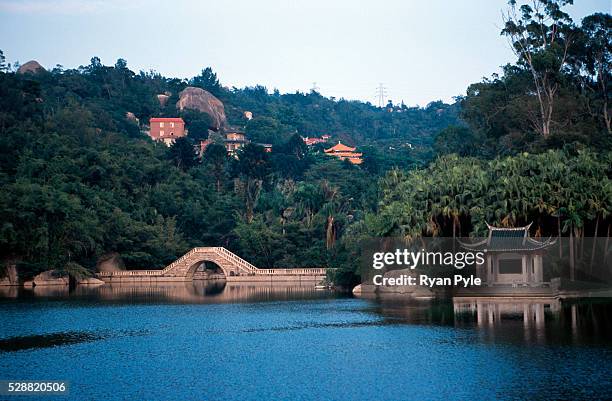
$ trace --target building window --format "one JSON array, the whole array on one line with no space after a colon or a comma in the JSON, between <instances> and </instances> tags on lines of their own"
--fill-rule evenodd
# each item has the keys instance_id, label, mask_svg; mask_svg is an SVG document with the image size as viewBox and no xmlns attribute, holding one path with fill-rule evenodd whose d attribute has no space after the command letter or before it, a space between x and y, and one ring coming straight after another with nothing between
<instances>
[{"instance_id":1,"label":"building window","mask_svg":"<svg viewBox=\"0 0 612 401\"><path fill-rule=\"evenodd\" d=\"M171 122L170 125L170 127L174 128L174 122Z\"/></svg>"},{"instance_id":2,"label":"building window","mask_svg":"<svg viewBox=\"0 0 612 401\"><path fill-rule=\"evenodd\" d=\"M164 122L160 122L160 128L163 128L164 126Z\"/></svg>"},{"instance_id":3,"label":"building window","mask_svg":"<svg viewBox=\"0 0 612 401\"><path fill-rule=\"evenodd\" d=\"M160 132L160 136L164 136L164 130L161 130Z\"/></svg>"}]
</instances>

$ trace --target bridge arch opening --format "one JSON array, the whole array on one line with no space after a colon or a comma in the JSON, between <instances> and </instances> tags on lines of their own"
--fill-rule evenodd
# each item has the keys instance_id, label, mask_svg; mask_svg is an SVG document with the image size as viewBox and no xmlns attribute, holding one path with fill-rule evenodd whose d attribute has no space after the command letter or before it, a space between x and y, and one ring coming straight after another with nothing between
<instances>
[{"instance_id":1,"label":"bridge arch opening","mask_svg":"<svg viewBox=\"0 0 612 401\"><path fill-rule=\"evenodd\" d=\"M223 279L229 276L233 276L234 272L229 270L210 260L203 259L196 262L192 263L188 270L187 269L186 277L192 279L207 279L214 278Z\"/></svg>"}]
</instances>

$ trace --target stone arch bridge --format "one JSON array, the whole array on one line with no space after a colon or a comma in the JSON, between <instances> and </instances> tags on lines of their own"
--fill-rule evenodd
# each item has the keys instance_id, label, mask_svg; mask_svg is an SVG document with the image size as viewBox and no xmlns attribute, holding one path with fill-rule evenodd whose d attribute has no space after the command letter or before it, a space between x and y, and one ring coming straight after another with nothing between
<instances>
[{"instance_id":1,"label":"stone arch bridge","mask_svg":"<svg viewBox=\"0 0 612 401\"><path fill-rule=\"evenodd\" d=\"M221 269L227 281L247 281L264 282L277 281L300 282L318 282L326 278L327 268L262 269L258 268L230 251L222 247L198 247L191 250L169 265L162 269L156 270L127 270L97 273L97 277L106 282L113 282L188 281L193 280L200 265L204 262L213 262Z\"/></svg>"}]
</instances>

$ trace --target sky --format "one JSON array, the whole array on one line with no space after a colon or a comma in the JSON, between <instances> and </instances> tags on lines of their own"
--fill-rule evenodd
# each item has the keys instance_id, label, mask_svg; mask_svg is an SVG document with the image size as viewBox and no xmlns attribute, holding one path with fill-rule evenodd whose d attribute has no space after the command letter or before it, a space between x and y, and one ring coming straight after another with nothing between
<instances>
[{"instance_id":1,"label":"sky","mask_svg":"<svg viewBox=\"0 0 612 401\"><path fill-rule=\"evenodd\" d=\"M104 64L114 64L118 58L125 58L133 71L154 70L166 76L184 78L195 76L206 66L212 67L225 87L264 85L270 90L276 88L283 92L308 91L315 86L322 95L377 103L377 89L381 82L385 88L386 98L412 106L423 106L434 100L452 101L453 97L464 94L468 85L499 71L501 65L516 60L506 39L499 34L506 0L390 0L383 1L341 0L173 0L0 0L0 46L9 62L36 60L49 69L61 63L66 69L88 64L92 56L99 56ZM567 8L575 21L594 12L611 12L611 0L576 0L575 5Z\"/></svg>"}]
</instances>

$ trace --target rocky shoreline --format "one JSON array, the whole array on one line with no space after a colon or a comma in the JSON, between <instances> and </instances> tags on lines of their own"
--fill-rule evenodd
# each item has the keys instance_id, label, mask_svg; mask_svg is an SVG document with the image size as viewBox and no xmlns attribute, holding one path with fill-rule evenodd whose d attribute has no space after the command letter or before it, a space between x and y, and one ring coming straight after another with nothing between
<instances>
[{"instance_id":1,"label":"rocky shoreline","mask_svg":"<svg viewBox=\"0 0 612 401\"><path fill-rule=\"evenodd\" d=\"M0 286L7 287L18 287L31 288L39 286L70 286L70 277L67 275L62 275L54 270L45 271L28 280L20 280L15 266L9 266L6 271L4 277L0 281ZM104 282L94 277L86 277L79 279L75 279L74 283L77 285L103 285Z\"/></svg>"}]
</instances>

